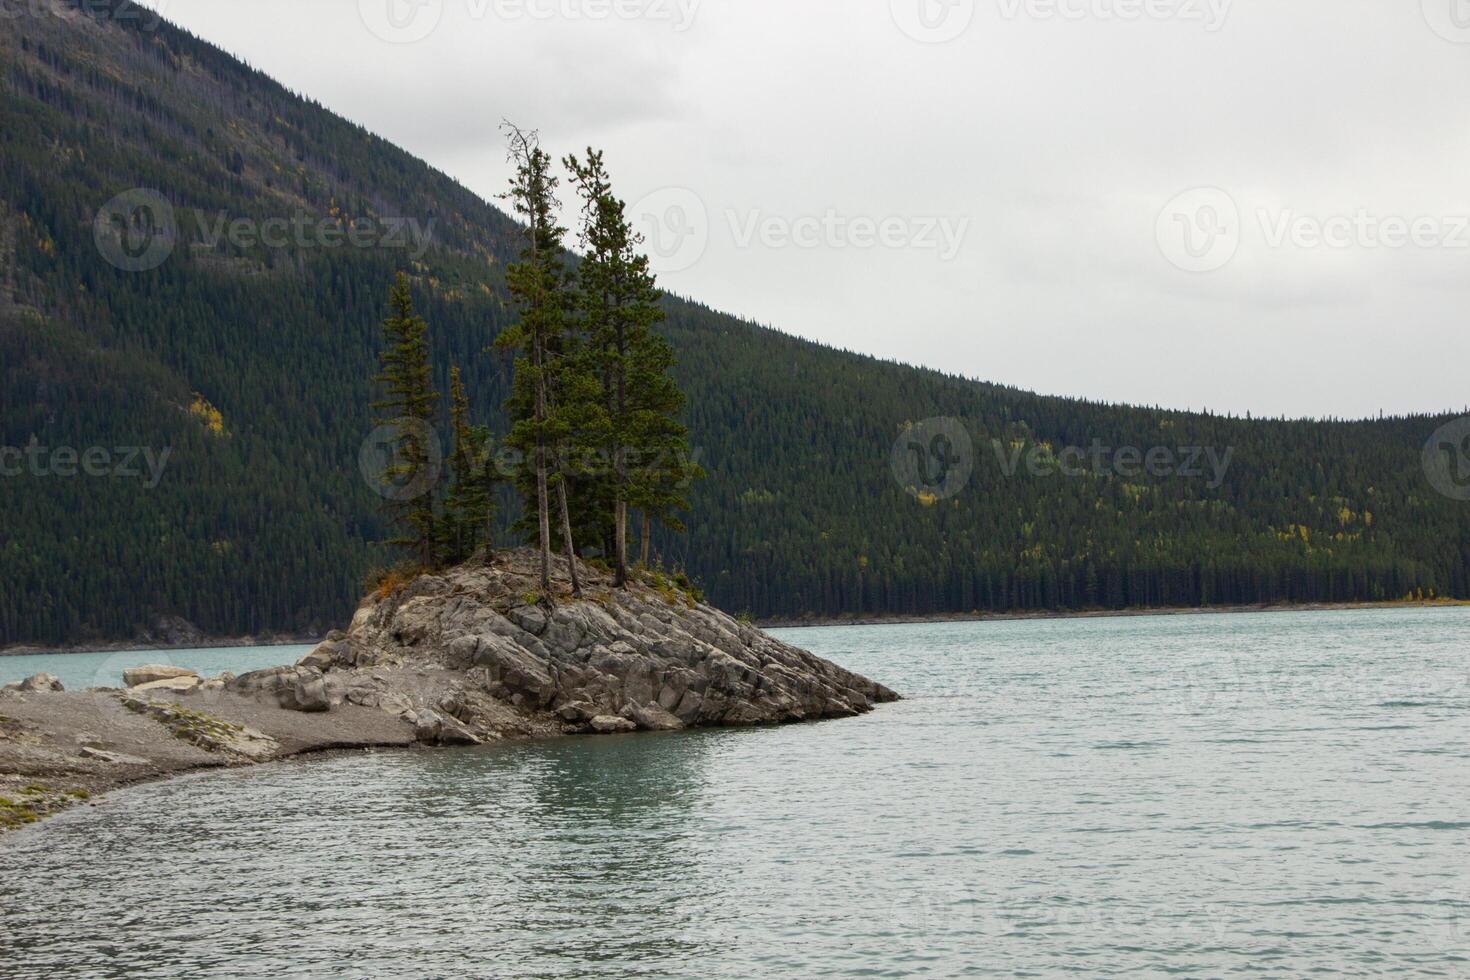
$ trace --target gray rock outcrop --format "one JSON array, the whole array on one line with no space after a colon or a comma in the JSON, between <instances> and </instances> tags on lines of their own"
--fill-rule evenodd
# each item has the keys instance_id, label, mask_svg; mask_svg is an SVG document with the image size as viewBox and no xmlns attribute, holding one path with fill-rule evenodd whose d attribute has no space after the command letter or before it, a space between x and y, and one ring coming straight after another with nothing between
<instances>
[{"instance_id":1,"label":"gray rock outcrop","mask_svg":"<svg viewBox=\"0 0 1470 980\"><path fill-rule=\"evenodd\" d=\"M542 732L664 731L697 726L753 725L852 716L898 697L889 689L772 637L692 598L664 578L650 577L626 590L614 589L609 576L590 566L580 567L585 594L578 600L562 594L551 604L536 595L535 555L514 551L416 579L400 589L365 601L347 632L334 632L295 668L324 679L328 700L375 706L412 722L424 741L455 743Z\"/></svg>"},{"instance_id":2,"label":"gray rock outcrop","mask_svg":"<svg viewBox=\"0 0 1470 980\"><path fill-rule=\"evenodd\" d=\"M329 710L331 706L322 672L312 667L293 666L271 668L247 673L225 683L224 689L240 695L270 698L280 707L289 710L305 712L323 712Z\"/></svg>"}]
</instances>

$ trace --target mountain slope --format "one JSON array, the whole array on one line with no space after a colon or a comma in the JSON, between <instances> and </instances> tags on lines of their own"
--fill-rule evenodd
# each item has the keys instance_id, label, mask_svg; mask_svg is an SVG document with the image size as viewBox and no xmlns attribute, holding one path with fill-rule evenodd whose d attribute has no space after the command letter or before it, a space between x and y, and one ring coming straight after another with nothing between
<instances>
[{"instance_id":1,"label":"mountain slope","mask_svg":"<svg viewBox=\"0 0 1470 980\"><path fill-rule=\"evenodd\" d=\"M379 553L379 500L359 470L386 288L396 270L407 270L432 331L441 390L451 364L461 364L478 413L499 424L509 367L485 348L512 316L503 302L503 268L516 249L516 225L447 177L183 32L91 2L90 16L58 1L60 14L29 12L0 38L0 447L36 449L0 480L0 643L124 637L155 613L179 613L212 633L319 630L342 623ZM1409 593L1470 596L1470 505L1435 492L1419 461L1426 438L1448 419L1424 417L1349 423L1256 421L1048 398L831 350L671 298L666 332L676 346L695 447L710 478L696 489L689 534L657 537L657 551L702 582L715 604L760 616L1400 598ZM96 216L124 192L174 216L151 237ZM1176 466L1150 474L1111 451L1094 466L1091 447L1170 450ZM107 453L98 476L68 476L88 448ZM1191 446L1210 449L1196 477L1177 473ZM165 463L156 482L148 477L144 449Z\"/></svg>"}]
</instances>

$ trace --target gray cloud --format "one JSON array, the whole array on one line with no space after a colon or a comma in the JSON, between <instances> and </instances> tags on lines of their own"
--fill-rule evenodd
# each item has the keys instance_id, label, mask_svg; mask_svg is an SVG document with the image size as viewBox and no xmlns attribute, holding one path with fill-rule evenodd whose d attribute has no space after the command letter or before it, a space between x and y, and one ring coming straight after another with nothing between
<instances>
[{"instance_id":1,"label":"gray cloud","mask_svg":"<svg viewBox=\"0 0 1470 980\"><path fill-rule=\"evenodd\" d=\"M366 27L356 0L191 0L166 6L169 17L436 164L486 196L500 192L507 175L494 125L504 116L538 128L556 151L600 144L630 202L665 187L688 188L704 208L707 240L697 261L662 277L668 288L804 337L1051 393L1261 414L1330 415L1461 408L1470 397L1461 379L1470 339L1460 319L1470 297L1470 248L1272 245L1266 232L1284 212L1319 224L1364 210L1382 219L1470 215L1470 137L1462 97L1470 48L1432 0L1385 5L1377 0L957 0L703 0L666 0L673 19L591 19L597 0L527 0L545 19L477 0L445 0L438 28L415 44L387 44ZM1230 261L1205 273L1181 270L1159 241L1160 211L1192 188L1222 188L1240 212ZM739 232L759 217L799 231L830 212L848 222L909 221L903 247L821 233L813 245ZM969 222L952 259L915 244L923 218ZM972 9L966 28L946 43L924 43L910 35L953 30Z\"/></svg>"}]
</instances>

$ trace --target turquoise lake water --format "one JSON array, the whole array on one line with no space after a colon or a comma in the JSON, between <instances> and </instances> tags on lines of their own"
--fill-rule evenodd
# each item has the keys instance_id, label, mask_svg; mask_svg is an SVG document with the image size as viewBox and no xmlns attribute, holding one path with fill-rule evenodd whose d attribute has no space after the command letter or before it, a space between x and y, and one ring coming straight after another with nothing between
<instances>
[{"instance_id":1,"label":"turquoise lake water","mask_svg":"<svg viewBox=\"0 0 1470 980\"><path fill-rule=\"evenodd\" d=\"M232 648L206 648L186 650L148 651L0 656L0 684L18 681L42 671L55 675L68 690L92 687L122 687L122 673L125 668L158 664L192 669L207 677L228 671L238 674L253 670L295 662L312 649L311 645Z\"/></svg>"},{"instance_id":2,"label":"turquoise lake water","mask_svg":"<svg viewBox=\"0 0 1470 980\"><path fill-rule=\"evenodd\" d=\"M1470 609L1404 610L803 629L779 635L900 689L909 699L858 719L780 728L556 740L460 750L360 754L196 775L126 790L0 840L0 973L8 977L235 976L565 977L1326 975L1470 976Z\"/></svg>"}]
</instances>

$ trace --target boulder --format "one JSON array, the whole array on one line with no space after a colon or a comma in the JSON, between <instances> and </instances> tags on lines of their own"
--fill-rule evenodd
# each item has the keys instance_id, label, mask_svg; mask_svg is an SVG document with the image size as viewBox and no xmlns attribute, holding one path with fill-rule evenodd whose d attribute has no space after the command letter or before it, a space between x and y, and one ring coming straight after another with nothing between
<instances>
[{"instance_id":1,"label":"boulder","mask_svg":"<svg viewBox=\"0 0 1470 980\"><path fill-rule=\"evenodd\" d=\"M192 675L167 678L133 686L131 690L135 692L164 691L179 693L185 693L190 692L204 683L198 675Z\"/></svg>"},{"instance_id":2,"label":"boulder","mask_svg":"<svg viewBox=\"0 0 1470 980\"><path fill-rule=\"evenodd\" d=\"M188 677L199 679L197 672L184 668L165 665L149 665L140 667L124 669L123 674L124 685L128 688L133 688L159 681Z\"/></svg>"},{"instance_id":3,"label":"boulder","mask_svg":"<svg viewBox=\"0 0 1470 980\"><path fill-rule=\"evenodd\" d=\"M639 728L651 731L672 731L682 729L686 726L678 717L656 704L651 705L631 705L626 708L626 714L634 720Z\"/></svg>"},{"instance_id":4,"label":"boulder","mask_svg":"<svg viewBox=\"0 0 1470 980\"><path fill-rule=\"evenodd\" d=\"M214 677L205 679L200 686L201 691L213 693L223 691L231 681L235 679L236 675L230 672L224 672Z\"/></svg>"},{"instance_id":5,"label":"boulder","mask_svg":"<svg viewBox=\"0 0 1470 980\"><path fill-rule=\"evenodd\" d=\"M41 693L64 692L64 687L59 679L48 673L42 672L27 678L19 683L17 690L24 693Z\"/></svg>"},{"instance_id":6,"label":"boulder","mask_svg":"<svg viewBox=\"0 0 1470 980\"><path fill-rule=\"evenodd\" d=\"M632 732L637 730L637 723L618 716L606 715L601 715L591 719L590 726L593 731L604 734Z\"/></svg>"},{"instance_id":7,"label":"boulder","mask_svg":"<svg viewBox=\"0 0 1470 980\"><path fill-rule=\"evenodd\" d=\"M324 712L330 710L331 705L322 672L310 667L291 666L271 668L241 675L226 685L226 690L236 694L272 699L283 709L306 712Z\"/></svg>"},{"instance_id":8,"label":"boulder","mask_svg":"<svg viewBox=\"0 0 1470 980\"><path fill-rule=\"evenodd\" d=\"M463 724L453 717L428 709L409 713L409 718L414 726L416 738L419 742L436 745L471 745L480 744L481 740L476 736Z\"/></svg>"}]
</instances>

